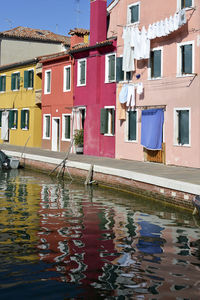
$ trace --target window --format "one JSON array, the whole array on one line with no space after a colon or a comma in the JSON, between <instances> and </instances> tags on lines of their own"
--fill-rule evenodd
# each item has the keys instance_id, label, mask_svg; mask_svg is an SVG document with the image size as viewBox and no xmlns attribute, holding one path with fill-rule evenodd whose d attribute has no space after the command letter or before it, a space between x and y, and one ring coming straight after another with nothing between
<instances>
[{"instance_id":1,"label":"window","mask_svg":"<svg viewBox=\"0 0 200 300\"><path fill-rule=\"evenodd\" d=\"M68 67L64 67L64 92L72 90L71 89L71 66L66 66Z\"/></svg>"},{"instance_id":2,"label":"window","mask_svg":"<svg viewBox=\"0 0 200 300\"><path fill-rule=\"evenodd\" d=\"M194 7L193 6L193 0L179 0L181 1L180 5L181 3L181 8L180 6L181 9L186 8Z\"/></svg>"},{"instance_id":3,"label":"window","mask_svg":"<svg viewBox=\"0 0 200 300\"><path fill-rule=\"evenodd\" d=\"M138 23L140 18L140 3L138 2L136 3L135 3L131 5L128 6L128 24Z\"/></svg>"},{"instance_id":4,"label":"window","mask_svg":"<svg viewBox=\"0 0 200 300\"><path fill-rule=\"evenodd\" d=\"M17 73L13 73L11 76L11 90L19 90L20 88L20 74L18 71Z\"/></svg>"},{"instance_id":5,"label":"window","mask_svg":"<svg viewBox=\"0 0 200 300\"><path fill-rule=\"evenodd\" d=\"M114 54L109 54L107 55L106 56L106 69L105 67L106 72L106 76L105 80L107 83L112 82L114 82L116 79L116 55Z\"/></svg>"},{"instance_id":6,"label":"window","mask_svg":"<svg viewBox=\"0 0 200 300\"><path fill-rule=\"evenodd\" d=\"M62 140L69 140L71 137L71 115L63 115L62 118Z\"/></svg>"},{"instance_id":7,"label":"window","mask_svg":"<svg viewBox=\"0 0 200 300\"><path fill-rule=\"evenodd\" d=\"M0 75L0 92L5 92L6 88L6 76L4 75Z\"/></svg>"},{"instance_id":8,"label":"window","mask_svg":"<svg viewBox=\"0 0 200 300\"><path fill-rule=\"evenodd\" d=\"M130 81L132 78L132 72L124 72L122 69L123 61L123 57L117 57L116 60L116 80L117 82L122 81Z\"/></svg>"},{"instance_id":9,"label":"window","mask_svg":"<svg viewBox=\"0 0 200 300\"><path fill-rule=\"evenodd\" d=\"M10 110L9 113L9 126L10 130L11 128L13 129L17 129L18 121L18 111L16 110Z\"/></svg>"},{"instance_id":10,"label":"window","mask_svg":"<svg viewBox=\"0 0 200 300\"><path fill-rule=\"evenodd\" d=\"M34 76L34 70L28 70L24 71L24 88L28 89L29 88L33 88Z\"/></svg>"},{"instance_id":11,"label":"window","mask_svg":"<svg viewBox=\"0 0 200 300\"><path fill-rule=\"evenodd\" d=\"M190 145L190 109L186 108L185 109L181 108L179 109L175 109L175 116L174 120L175 128L175 137L174 144L177 145Z\"/></svg>"},{"instance_id":12,"label":"window","mask_svg":"<svg viewBox=\"0 0 200 300\"><path fill-rule=\"evenodd\" d=\"M136 141L137 139L137 111L128 111L127 114L127 140L130 141Z\"/></svg>"},{"instance_id":13,"label":"window","mask_svg":"<svg viewBox=\"0 0 200 300\"><path fill-rule=\"evenodd\" d=\"M194 63L193 59L194 55L193 50L194 52L193 42L189 42L182 44L178 44L178 51L177 55L178 59L177 60L178 64L177 69L177 75L180 76L190 75L190 74L194 73Z\"/></svg>"},{"instance_id":14,"label":"window","mask_svg":"<svg viewBox=\"0 0 200 300\"><path fill-rule=\"evenodd\" d=\"M46 114L43 116L43 138L46 139L50 139L50 120L51 116Z\"/></svg>"},{"instance_id":15,"label":"window","mask_svg":"<svg viewBox=\"0 0 200 300\"><path fill-rule=\"evenodd\" d=\"M44 93L47 94L51 93L51 72L52 71L49 70L45 71L45 82Z\"/></svg>"},{"instance_id":16,"label":"window","mask_svg":"<svg viewBox=\"0 0 200 300\"><path fill-rule=\"evenodd\" d=\"M28 109L25 109L21 110L21 129L23 129L28 130L29 128L29 111Z\"/></svg>"},{"instance_id":17,"label":"window","mask_svg":"<svg viewBox=\"0 0 200 300\"><path fill-rule=\"evenodd\" d=\"M101 125L100 132L101 134L110 135L114 135L115 133L115 108L113 107L106 107L102 109L101 110Z\"/></svg>"},{"instance_id":18,"label":"window","mask_svg":"<svg viewBox=\"0 0 200 300\"><path fill-rule=\"evenodd\" d=\"M86 59L80 59L82 60L78 60L78 72L77 85L80 86L86 85Z\"/></svg>"},{"instance_id":19,"label":"window","mask_svg":"<svg viewBox=\"0 0 200 300\"><path fill-rule=\"evenodd\" d=\"M155 48L157 49L153 49L150 54L150 67L149 78L153 79L156 78L161 78L162 76L162 49Z\"/></svg>"}]
</instances>

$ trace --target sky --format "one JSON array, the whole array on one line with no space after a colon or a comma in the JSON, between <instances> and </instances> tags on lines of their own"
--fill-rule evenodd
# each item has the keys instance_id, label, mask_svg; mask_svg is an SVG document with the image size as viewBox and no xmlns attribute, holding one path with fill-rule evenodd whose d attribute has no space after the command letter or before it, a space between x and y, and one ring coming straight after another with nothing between
<instances>
[{"instance_id":1,"label":"sky","mask_svg":"<svg viewBox=\"0 0 200 300\"><path fill-rule=\"evenodd\" d=\"M49 30L55 33L63 35L68 35L70 29L74 29L76 27L82 28L89 29L90 17L90 0L7 0L5 1L1 0L0 23L0 32L8 30L15 27L21 26L28 27L36 29L42 29ZM111 4L112 0L107 0L107 4Z\"/></svg>"}]
</instances>

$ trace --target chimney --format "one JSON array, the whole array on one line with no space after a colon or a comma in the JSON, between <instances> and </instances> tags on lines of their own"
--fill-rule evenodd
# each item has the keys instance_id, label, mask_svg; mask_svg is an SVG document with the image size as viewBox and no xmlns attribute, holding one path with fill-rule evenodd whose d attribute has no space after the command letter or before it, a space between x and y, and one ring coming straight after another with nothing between
<instances>
[{"instance_id":1,"label":"chimney","mask_svg":"<svg viewBox=\"0 0 200 300\"><path fill-rule=\"evenodd\" d=\"M90 45L94 45L98 42L105 41L107 37L107 0L90 0Z\"/></svg>"},{"instance_id":2,"label":"chimney","mask_svg":"<svg viewBox=\"0 0 200 300\"><path fill-rule=\"evenodd\" d=\"M71 32L67 33L71 35L71 48L70 46L71 50L74 46L76 46L80 44L88 43L89 37L89 32L90 34L89 30L80 28L76 28L74 30L70 30L70 31Z\"/></svg>"}]
</instances>

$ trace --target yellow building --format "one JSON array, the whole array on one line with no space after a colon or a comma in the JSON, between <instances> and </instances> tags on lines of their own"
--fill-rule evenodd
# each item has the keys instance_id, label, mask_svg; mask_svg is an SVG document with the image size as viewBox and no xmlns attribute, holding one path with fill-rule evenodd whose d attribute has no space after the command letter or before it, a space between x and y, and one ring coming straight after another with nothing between
<instances>
[{"instance_id":1,"label":"yellow building","mask_svg":"<svg viewBox=\"0 0 200 300\"><path fill-rule=\"evenodd\" d=\"M39 65L38 59L34 59L2 66L0 66L0 143L8 143L12 145L24 146L27 144L28 147L41 147L41 106L42 74Z\"/></svg>"}]
</instances>

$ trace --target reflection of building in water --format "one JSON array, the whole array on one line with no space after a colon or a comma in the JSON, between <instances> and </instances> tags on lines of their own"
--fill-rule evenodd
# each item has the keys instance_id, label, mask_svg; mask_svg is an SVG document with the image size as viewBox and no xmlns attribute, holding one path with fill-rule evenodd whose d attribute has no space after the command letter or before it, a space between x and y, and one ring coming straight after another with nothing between
<instances>
[{"instance_id":1,"label":"reflection of building in water","mask_svg":"<svg viewBox=\"0 0 200 300\"><path fill-rule=\"evenodd\" d=\"M61 188L57 185L47 185L43 187L41 194L41 208L40 212L41 218L40 245L38 246L40 250L40 259L48 262L55 263L55 270L61 273L60 280L71 282L80 282L83 284L90 284L98 280L98 277L102 275L103 269L105 262L114 257L115 253L112 238L112 228L113 224L109 222L105 212L97 205L93 204L86 198L79 197L78 193L69 200L69 196L68 191Z\"/></svg>"},{"instance_id":2,"label":"reflection of building in water","mask_svg":"<svg viewBox=\"0 0 200 300\"><path fill-rule=\"evenodd\" d=\"M1 233L0 237L1 249L1 258L2 262L5 254L7 263L11 260L25 260L31 262L39 259L33 250L35 244L36 246L38 241L37 233L39 221L38 214L38 206L36 202L37 194L39 197L39 185L31 183L25 178L21 179L16 172L14 180L10 180L10 176L12 176L13 172L1 172L1 183L3 179L2 176L5 176L5 185L1 186L0 216L1 224ZM8 248L9 250L9 256L8 253Z\"/></svg>"}]
</instances>

